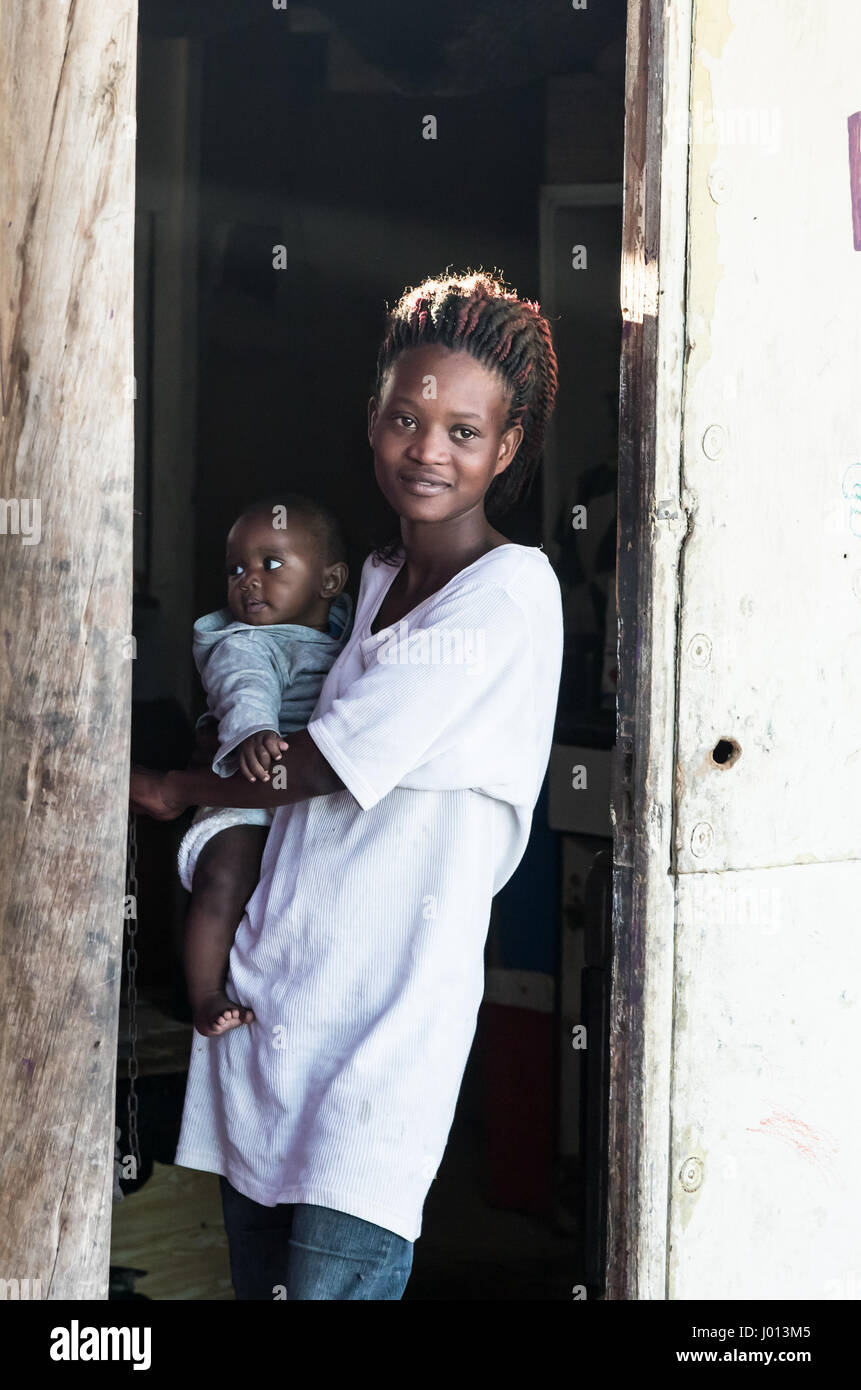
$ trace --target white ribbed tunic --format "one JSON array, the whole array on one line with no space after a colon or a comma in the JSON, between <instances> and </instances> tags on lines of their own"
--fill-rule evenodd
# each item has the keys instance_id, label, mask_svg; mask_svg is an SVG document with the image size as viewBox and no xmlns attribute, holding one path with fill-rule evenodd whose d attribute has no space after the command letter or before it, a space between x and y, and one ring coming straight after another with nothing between
<instances>
[{"instance_id":1,"label":"white ribbed tunic","mask_svg":"<svg viewBox=\"0 0 861 1390\"><path fill-rule=\"evenodd\" d=\"M525 850L533 810L548 762L562 660L562 611L559 584L542 550L508 543L480 557L394 627L371 636L369 629L398 567L365 561L352 634L326 679L308 731L348 790L283 807L275 814L258 881L230 954L229 994L254 1010L256 1021L212 1039L194 1035L177 1164L224 1174L236 1189L261 1204L312 1203L358 1216L414 1241L420 1233L423 1204L445 1148L484 989L483 955L493 895L509 880Z\"/></svg>"}]
</instances>

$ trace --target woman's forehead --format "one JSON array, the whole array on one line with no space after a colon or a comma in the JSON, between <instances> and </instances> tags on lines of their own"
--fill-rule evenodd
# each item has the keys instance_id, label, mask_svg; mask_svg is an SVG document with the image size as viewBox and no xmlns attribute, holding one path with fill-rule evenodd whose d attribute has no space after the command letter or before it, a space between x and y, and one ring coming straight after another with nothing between
<instances>
[{"instance_id":1,"label":"woman's forehead","mask_svg":"<svg viewBox=\"0 0 861 1390\"><path fill-rule=\"evenodd\" d=\"M439 344L427 344L405 349L390 366L383 381L383 392L388 398L406 392L423 400L433 400L442 394L458 397L466 407L470 397L476 405L485 407L503 400L507 394L505 381L499 372L479 361L465 349L451 349ZM429 377L432 381L432 390L429 390Z\"/></svg>"}]
</instances>

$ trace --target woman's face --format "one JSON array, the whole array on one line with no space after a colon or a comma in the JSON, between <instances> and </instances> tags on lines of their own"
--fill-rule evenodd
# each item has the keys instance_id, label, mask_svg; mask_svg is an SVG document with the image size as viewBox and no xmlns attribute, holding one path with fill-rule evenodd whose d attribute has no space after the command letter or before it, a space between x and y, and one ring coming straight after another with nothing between
<instances>
[{"instance_id":1,"label":"woman's face","mask_svg":"<svg viewBox=\"0 0 861 1390\"><path fill-rule=\"evenodd\" d=\"M519 424L505 429L509 402L502 378L467 353L439 346L423 346L405 350L397 358L383 382L380 398L369 401L369 440L374 453L375 475L384 496L404 521L447 521L480 507L483 516L483 499L494 477L510 465L524 432Z\"/></svg>"}]
</instances>

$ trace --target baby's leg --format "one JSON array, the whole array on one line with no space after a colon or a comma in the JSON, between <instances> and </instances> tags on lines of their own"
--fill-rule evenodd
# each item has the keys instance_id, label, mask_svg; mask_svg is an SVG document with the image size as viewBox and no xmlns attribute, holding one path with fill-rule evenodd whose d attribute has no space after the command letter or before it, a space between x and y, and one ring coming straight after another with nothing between
<instances>
[{"instance_id":1,"label":"baby's leg","mask_svg":"<svg viewBox=\"0 0 861 1390\"><path fill-rule=\"evenodd\" d=\"M268 832L265 826L237 825L222 830L205 843L197 859L192 882L192 896L186 926L184 950L185 971L195 1028L204 1036L213 1036L253 1020L253 1012L229 999L224 990L230 950L245 907L258 882L261 859Z\"/></svg>"}]
</instances>

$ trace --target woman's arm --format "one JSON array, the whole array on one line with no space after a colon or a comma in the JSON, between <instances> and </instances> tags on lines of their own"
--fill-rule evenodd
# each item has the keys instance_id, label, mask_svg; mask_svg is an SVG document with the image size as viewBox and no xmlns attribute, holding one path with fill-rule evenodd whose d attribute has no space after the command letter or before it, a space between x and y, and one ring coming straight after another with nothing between
<instances>
[{"instance_id":1,"label":"woman's arm","mask_svg":"<svg viewBox=\"0 0 861 1390\"><path fill-rule=\"evenodd\" d=\"M344 785L306 730L289 734L289 750L278 768L273 768L273 780L250 782L237 774L224 779L209 769L199 768L163 773L139 769L132 769L130 788L131 809L161 820L176 819L188 806L199 805L245 808L276 808L280 806L342 790Z\"/></svg>"}]
</instances>

